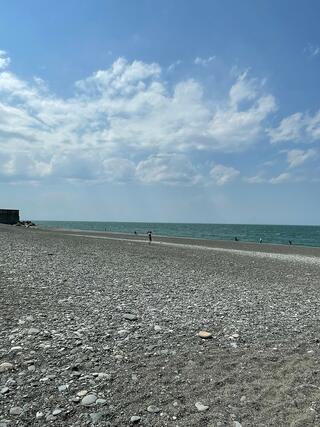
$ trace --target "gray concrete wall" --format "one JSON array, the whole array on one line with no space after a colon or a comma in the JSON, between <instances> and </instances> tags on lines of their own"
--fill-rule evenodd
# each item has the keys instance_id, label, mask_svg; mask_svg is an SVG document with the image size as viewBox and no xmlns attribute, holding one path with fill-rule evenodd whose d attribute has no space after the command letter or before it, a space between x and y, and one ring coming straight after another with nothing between
<instances>
[{"instance_id":1,"label":"gray concrete wall","mask_svg":"<svg viewBox=\"0 0 320 427\"><path fill-rule=\"evenodd\" d=\"M9 224L16 224L19 220L19 210L1 209L0 210L0 223Z\"/></svg>"}]
</instances>

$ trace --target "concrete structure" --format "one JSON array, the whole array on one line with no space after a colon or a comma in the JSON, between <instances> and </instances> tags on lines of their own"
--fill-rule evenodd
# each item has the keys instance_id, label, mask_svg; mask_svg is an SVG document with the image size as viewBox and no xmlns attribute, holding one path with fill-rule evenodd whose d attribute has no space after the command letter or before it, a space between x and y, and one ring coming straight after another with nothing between
<instances>
[{"instance_id":1,"label":"concrete structure","mask_svg":"<svg viewBox=\"0 0 320 427\"><path fill-rule=\"evenodd\" d=\"M15 224L20 221L19 214L19 210L4 209L0 209L0 223L7 224Z\"/></svg>"}]
</instances>

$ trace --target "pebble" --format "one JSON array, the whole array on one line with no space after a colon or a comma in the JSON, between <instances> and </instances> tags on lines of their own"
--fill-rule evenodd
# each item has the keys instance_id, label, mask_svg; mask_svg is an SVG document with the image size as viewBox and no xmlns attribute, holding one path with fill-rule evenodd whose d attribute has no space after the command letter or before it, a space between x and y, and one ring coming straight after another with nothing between
<instances>
[{"instance_id":1,"label":"pebble","mask_svg":"<svg viewBox=\"0 0 320 427\"><path fill-rule=\"evenodd\" d=\"M59 415L62 411L61 409L55 409L52 413L53 416L55 416Z\"/></svg>"},{"instance_id":2,"label":"pebble","mask_svg":"<svg viewBox=\"0 0 320 427\"><path fill-rule=\"evenodd\" d=\"M77 395L77 396L82 397L88 394L88 391L86 390L82 390L78 392Z\"/></svg>"},{"instance_id":3,"label":"pebble","mask_svg":"<svg viewBox=\"0 0 320 427\"><path fill-rule=\"evenodd\" d=\"M101 420L105 415L105 413L103 412L97 412L95 413L91 413L90 416L92 423L99 423Z\"/></svg>"},{"instance_id":4,"label":"pebble","mask_svg":"<svg viewBox=\"0 0 320 427\"><path fill-rule=\"evenodd\" d=\"M40 411L39 410L36 414L36 418L39 419L43 417L44 415L44 413Z\"/></svg>"},{"instance_id":5,"label":"pebble","mask_svg":"<svg viewBox=\"0 0 320 427\"><path fill-rule=\"evenodd\" d=\"M32 328L34 327L30 328L29 327L28 334L29 335L35 335L40 333L40 330L36 328Z\"/></svg>"},{"instance_id":6,"label":"pebble","mask_svg":"<svg viewBox=\"0 0 320 427\"><path fill-rule=\"evenodd\" d=\"M8 387L4 387L0 390L0 394L5 394L9 392L9 388Z\"/></svg>"},{"instance_id":7,"label":"pebble","mask_svg":"<svg viewBox=\"0 0 320 427\"><path fill-rule=\"evenodd\" d=\"M11 348L9 352L9 353L21 351L23 348L20 346L15 346Z\"/></svg>"},{"instance_id":8,"label":"pebble","mask_svg":"<svg viewBox=\"0 0 320 427\"><path fill-rule=\"evenodd\" d=\"M12 407L10 410L10 415L21 415L23 411L24 410L20 407Z\"/></svg>"},{"instance_id":9,"label":"pebble","mask_svg":"<svg viewBox=\"0 0 320 427\"><path fill-rule=\"evenodd\" d=\"M0 364L0 373L5 372L9 370L13 369L13 365L11 363L7 362L4 362Z\"/></svg>"},{"instance_id":10,"label":"pebble","mask_svg":"<svg viewBox=\"0 0 320 427\"><path fill-rule=\"evenodd\" d=\"M127 313L123 315L124 319L128 320L133 321L137 320L138 318L137 316L129 313Z\"/></svg>"},{"instance_id":11,"label":"pebble","mask_svg":"<svg viewBox=\"0 0 320 427\"><path fill-rule=\"evenodd\" d=\"M132 416L130 419L130 421L132 424L140 422L141 418L140 416Z\"/></svg>"},{"instance_id":12,"label":"pebble","mask_svg":"<svg viewBox=\"0 0 320 427\"><path fill-rule=\"evenodd\" d=\"M96 404L99 405L105 405L107 403L106 399L105 399L100 398L96 400Z\"/></svg>"},{"instance_id":13,"label":"pebble","mask_svg":"<svg viewBox=\"0 0 320 427\"><path fill-rule=\"evenodd\" d=\"M233 427L242 427L242 424L237 421L234 421L233 423Z\"/></svg>"},{"instance_id":14,"label":"pebble","mask_svg":"<svg viewBox=\"0 0 320 427\"><path fill-rule=\"evenodd\" d=\"M58 390L61 392L62 392L67 390L69 386L68 384L66 384L58 386Z\"/></svg>"},{"instance_id":15,"label":"pebble","mask_svg":"<svg viewBox=\"0 0 320 427\"><path fill-rule=\"evenodd\" d=\"M204 339L208 339L212 338L212 334L210 332L206 331L200 331L198 334L199 337Z\"/></svg>"},{"instance_id":16,"label":"pebble","mask_svg":"<svg viewBox=\"0 0 320 427\"><path fill-rule=\"evenodd\" d=\"M150 413L159 413L160 411L160 410L157 406L153 405L150 405L147 407L147 411Z\"/></svg>"},{"instance_id":17,"label":"pebble","mask_svg":"<svg viewBox=\"0 0 320 427\"><path fill-rule=\"evenodd\" d=\"M160 325L155 325L154 328L155 331L160 331L162 329Z\"/></svg>"},{"instance_id":18,"label":"pebble","mask_svg":"<svg viewBox=\"0 0 320 427\"><path fill-rule=\"evenodd\" d=\"M81 401L81 405L85 406L89 406L95 403L97 399L97 396L93 394L87 394Z\"/></svg>"},{"instance_id":19,"label":"pebble","mask_svg":"<svg viewBox=\"0 0 320 427\"><path fill-rule=\"evenodd\" d=\"M200 402L196 402L195 405L198 411L201 412L207 411L209 408L209 406L204 405Z\"/></svg>"}]
</instances>

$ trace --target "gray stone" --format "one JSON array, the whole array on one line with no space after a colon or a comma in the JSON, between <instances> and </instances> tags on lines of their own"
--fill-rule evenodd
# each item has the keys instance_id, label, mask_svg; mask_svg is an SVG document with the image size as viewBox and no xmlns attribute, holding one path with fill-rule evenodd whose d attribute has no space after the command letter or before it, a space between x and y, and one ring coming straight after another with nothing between
<instances>
[{"instance_id":1,"label":"gray stone","mask_svg":"<svg viewBox=\"0 0 320 427\"><path fill-rule=\"evenodd\" d=\"M13 365L11 363L7 362L4 362L0 364L0 373L5 372L9 370L13 369Z\"/></svg>"},{"instance_id":2,"label":"gray stone","mask_svg":"<svg viewBox=\"0 0 320 427\"><path fill-rule=\"evenodd\" d=\"M133 321L137 320L138 318L137 316L129 313L127 313L123 315L124 319L128 320Z\"/></svg>"},{"instance_id":3,"label":"gray stone","mask_svg":"<svg viewBox=\"0 0 320 427\"><path fill-rule=\"evenodd\" d=\"M58 386L58 390L61 392L62 392L67 390L69 386L68 384L66 384Z\"/></svg>"},{"instance_id":4,"label":"gray stone","mask_svg":"<svg viewBox=\"0 0 320 427\"><path fill-rule=\"evenodd\" d=\"M21 415L23 411L24 410L20 407L12 407L10 410L10 415Z\"/></svg>"},{"instance_id":5,"label":"gray stone","mask_svg":"<svg viewBox=\"0 0 320 427\"><path fill-rule=\"evenodd\" d=\"M33 328L33 327L28 330L28 335L36 335L40 333L40 330L36 328Z\"/></svg>"},{"instance_id":6,"label":"gray stone","mask_svg":"<svg viewBox=\"0 0 320 427\"><path fill-rule=\"evenodd\" d=\"M100 399L97 399L95 403L98 405L101 405L102 406L106 404L107 403L106 399L98 398Z\"/></svg>"},{"instance_id":7,"label":"gray stone","mask_svg":"<svg viewBox=\"0 0 320 427\"><path fill-rule=\"evenodd\" d=\"M36 414L36 418L39 419L43 417L44 415L44 413L40 411L39 410Z\"/></svg>"},{"instance_id":8,"label":"gray stone","mask_svg":"<svg viewBox=\"0 0 320 427\"><path fill-rule=\"evenodd\" d=\"M81 405L85 406L89 406L95 403L97 399L97 396L93 394L87 394L81 401Z\"/></svg>"},{"instance_id":9,"label":"gray stone","mask_svg":"<svg viewBox=\"0 0 320 427\"><path fill-rule=\"evenodd\" d=\"M242 427L242 426L238 421L234 421L233 423L233 427Z\"/></svg>"},{"instance_id":10,"label":"gray stone","mask_svg":"<svg viewBox=\"0 0 320 427\"><path fill-rule=\"evenodd\" d=\"M0 394L5 394L9 392L9 388L8 387L4 387L0 390Z\"/></svg>"},{"instance_id":11,"label":"gray stone","mask_svg":"<svg viewBox=\"0 0 320 427\"><path fill-rule=\"evenodd\" d=\"M20 346L15 346L11 348L9 352L11 353L16 352L22 351L23 348Z\"/></svg>"},{"instance_id":12,"label":"gray stone","mask_svg":"<svg viewBox=\"0 0 320 427\"><path fill-rule=\"evenodd\" d=\"M141 418L140 416L133 416L130 418L130 422L133 424L140 422Z\"/></svg>"},{"instance_id":13,"label":"gray stone","mask_svg":"<svg viewBox=\"0 0 320 427\"><path fill-rule=\"evenodd\" d=\"M159 413L160 411L160 410L157 406L153 405L149 405L147 409L148 412L151 413Z\"/></svg>"},{"instance_id":14,"label":"gray stone","mask_svg":"<svg viewBox=\"0 0 320 427\"><path fill-rule=\"evenodd\" d=\"M61 409L55 409L52 413L53 416L55 416L59 415L62 411Z\"/></svg>"},{"instance_id":15,"label":"gray stone","mask_svg":"<svg viewBox=\"0 0 320 427\"><path fill-rule=\"evenodd\" d=\"M195 405L198 411L201 412L207 411L209 408L209 406L204 405L200 402L196 402Z\"/></svg>"},{"instance_id":16,"label":"gray stone","mask_svg":"<svg viewBox=\"0 0 320 427\"><path fill-rule=\"evenodd\" d=\"M100 422L102 419L106 414L103 412L98 412L96 413L92 413L90 414L91 422L94 424Z\"/></svg>"}]
</instances>

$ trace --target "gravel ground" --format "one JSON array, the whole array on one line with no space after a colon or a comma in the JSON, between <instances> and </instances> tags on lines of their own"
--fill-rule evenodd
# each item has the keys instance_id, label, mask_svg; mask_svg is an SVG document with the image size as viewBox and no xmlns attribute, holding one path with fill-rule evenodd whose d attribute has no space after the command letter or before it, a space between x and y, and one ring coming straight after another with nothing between
<instances>
[{"instance_id":1,"label":"gravel ground","mask_svg":"<svg viewBox=\"0 0 320 427\"><path fill-rule=\"evenodd\" d=\"M320 249L243 244L234 242L204 242L188 239L158 239L150 245L142 237L61 232L0 226L0 426L128 426L218 427L225 426L320 426L320 296ZM211 338L203 339L198 336L200 330L213 334Z\"/></svg>"}]
</instances>

